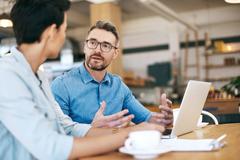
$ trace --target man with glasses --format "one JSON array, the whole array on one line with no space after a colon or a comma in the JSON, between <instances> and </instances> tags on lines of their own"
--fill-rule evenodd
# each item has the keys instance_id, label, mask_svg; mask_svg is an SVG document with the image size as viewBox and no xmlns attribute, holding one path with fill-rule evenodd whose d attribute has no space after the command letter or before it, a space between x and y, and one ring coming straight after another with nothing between
<instances>
[{"instance_id":1,"label":"man with glasses","mask_svg":"<svg viewBox=\"0 0 240 160\"><path fill-rule=\"evenodd\" d=\"M89 125L73 122L68 116L64 115L52 96L46 79L44 80L44 73L40 74L39 69L40 65L47 59L56 58L65 40L67 25L67 12L70 7L70 2L67 0L16 0L10 13L13 24L13 30L15 34L17 45L10 49L10 53L0 58L0 156L0 160L33 160L37 159L44 160L56 160L77 159L113 151L124 145L124 142L128 136L129 132L140 130L157 130L163 133L164 127L155 124L143 123L127 128L117 130L113 129L94 128Z\"/></svg>"},{"instance_id":2,"label":"man with glasses","mask_svg":"<svg viewBox=\"0 0 240 160\"><path fill-rule=\"evenodd\" d=\"M121 127L131 121L137 124L146 121L159 124L166 126L172 124L173 116L172 118L171 102L167 99L165 94L162 95L162 102L159 113L152 113L136 100L129 88L124 83L119 76L108 73L107 68L117 56L119 52L118 45L119 47L119 37L116 28L110 22L98 21L95 25L90 28L84 47L85 61L77 68L75 68L54 80L52 84L52 90L56 100L62 108L63 112L71 117L74 121L91 124L95 127Z\"/></svg>"}]
</instances>

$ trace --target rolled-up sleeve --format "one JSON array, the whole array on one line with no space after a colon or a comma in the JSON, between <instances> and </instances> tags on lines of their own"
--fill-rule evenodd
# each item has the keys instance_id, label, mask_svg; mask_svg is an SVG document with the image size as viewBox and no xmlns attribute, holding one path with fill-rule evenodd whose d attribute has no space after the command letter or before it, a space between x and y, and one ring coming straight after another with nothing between
<instances>
[{"instance_id":1,"label":"rolled-up sleeve","mask_svg":"<svg viewBox=\"0 0 240 160\"><path fill-rule=\"evenodd\" d=\"M0 119L3 124L14 137L15 137L16 141L20 142L29 152L31 154L37 159L67 159L69 156L72 149L73 143L73 137L72 137L59 133L56 123L56 118L50 114L48 116L47 108L42 107L38 107L35 101L31 90L28 86L17 73L6 71L0 69L0 73L1 77L0 82Z\"/></svg>"}]
</instances>

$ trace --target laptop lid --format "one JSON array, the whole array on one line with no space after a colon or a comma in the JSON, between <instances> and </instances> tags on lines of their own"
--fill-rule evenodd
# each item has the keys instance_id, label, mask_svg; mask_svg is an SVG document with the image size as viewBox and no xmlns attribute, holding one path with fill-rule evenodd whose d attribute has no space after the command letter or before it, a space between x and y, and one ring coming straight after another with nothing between
<instances>
[{"instance_id":1,"label":"laptop lid","mask_svg":"<svg viewBox=\"0 0 240 160\"><path fill-rule=\"evenodd\" d=\"M196 129L199 117L201 113L205 103L211 84L212 83L199 81L191 80L190 80L186 88L180 108L178 116L172 130L171 137L175 137L192 131Z\"/></svg>"}]
</instances>

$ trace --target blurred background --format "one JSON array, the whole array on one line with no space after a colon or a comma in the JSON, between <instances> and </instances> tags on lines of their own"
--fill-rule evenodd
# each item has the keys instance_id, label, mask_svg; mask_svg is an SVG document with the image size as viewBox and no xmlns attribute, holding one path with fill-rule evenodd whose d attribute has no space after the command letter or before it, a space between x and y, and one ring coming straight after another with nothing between
<instances>
[{"instance_id":1,"label":"blurred background","mask_svg":"<svg viewBox=\"0 0 240 160\"><path fill-rule=\"evenodd\" d=\"M239 0L205 0L102 0L72 0L72 5L68 15L68 21L67 38L58 58L53 60L49 60L42 65L48 75L50 81L64 72L78 66L84 59L84 54L82 50L85 38L89 27L97 20L109 20L116 25L120 34L121 42L121 53L117 60L111 65L109 71L121 75L136 97L147 107L152 110L157 110L157 106L160 102L160 96L163 92L167 93L169 98L174 102L174 106L179 106L188 80L192 79L212 82L212 87L210 92L204 109L209 111L215 115L221 123L236 122L240 122L240 56L240 4ZM8 52L11 47L16 45L9 15L10 10L14 1L8 0L0 0L0 56Z\"/></svg>"}]
</instances>

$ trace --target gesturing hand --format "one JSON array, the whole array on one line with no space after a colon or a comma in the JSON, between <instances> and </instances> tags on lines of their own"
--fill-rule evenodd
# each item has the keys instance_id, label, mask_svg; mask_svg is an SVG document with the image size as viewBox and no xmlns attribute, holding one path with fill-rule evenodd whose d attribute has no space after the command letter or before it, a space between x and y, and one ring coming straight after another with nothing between
<instances>
[{"instance_id":1,"label":"gesturing hand","mask_svg":"<svg viewBox=\"0 0 240 160\"><path fill-rule=\"evenodd\" d=\"M173 113L171 108L172 102L168 99L166 98L166 94L162 94L161 99L161 105L159 106L160 112L156 113L158 112L152 112L152 114L149 120L150 123L156 123L161 125L166 126L172 125L173 121Z\"/></svg>"},{"instance_id":2,"label":"gesturing hand","mask_svg":"<svg viewBox=\"0 0 240 160\"><path fill-rule=\"evenodd\" d=\"M131 115L125 116L128 112L128 110L126 109L117 113L108 116L104 116L104 114L103 113L106 107L106 103L107 102L103 101L99 109L96 113L94 118L91 124L93 127L102 128L106 128L121 127L125 127L125 125L129 124L134 117L134 115Z\"/></svg>"}]
</instances>

